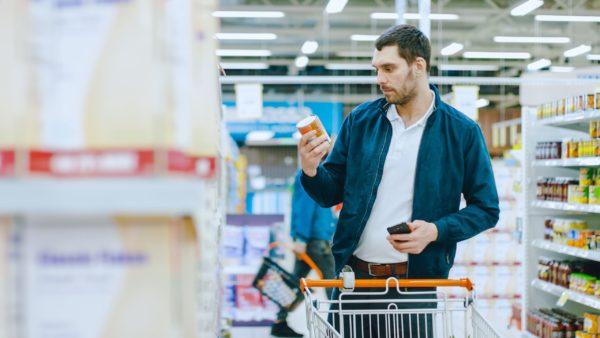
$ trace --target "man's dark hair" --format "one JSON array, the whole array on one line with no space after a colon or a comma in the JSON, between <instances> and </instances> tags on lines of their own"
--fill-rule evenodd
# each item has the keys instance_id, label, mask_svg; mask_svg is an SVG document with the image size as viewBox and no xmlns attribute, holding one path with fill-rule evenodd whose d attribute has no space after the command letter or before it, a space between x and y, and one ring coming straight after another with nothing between
<instances>
[{"instance_id":1,"label":"man's dark hair","mask_svg":"<svg viewBox=\"0 0 600 338\"><path fill-rule=\"evenodd\" d=\"M381 51L384 47L389 46L398 45L399 56L406 60L408 64L412 64L418 56L422 58L426 61L426 69L428 74L430 71L430 66L431 48L429 40L420 30L415 27L410 25L403 24L401 25L393 26L380 35L375 42L375 46L378 51Z\"/></svg>"}]
</instances>

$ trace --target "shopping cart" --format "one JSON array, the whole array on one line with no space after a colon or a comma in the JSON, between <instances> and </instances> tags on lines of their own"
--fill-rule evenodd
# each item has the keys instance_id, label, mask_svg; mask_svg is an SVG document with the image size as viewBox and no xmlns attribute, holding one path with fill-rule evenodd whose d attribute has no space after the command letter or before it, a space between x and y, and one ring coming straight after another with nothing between
<instances>
[{"instance_id":1,"label":"shopping cart","mask_svg":"<svg viewBox=\"0 0 600 338\"><path fill-rule=\"evenodd\" d=\"M440 279L414 280L390 278L386 280L354 280L354 273L342 273L342 280L311 280L301 279L300 286L305 295L307 315L307 324L310 338L415 338L444 337L494 338L500 336L489 323L477 310L473 285L469 279L452 280ZM337 288L341 291L336 299L328 301L316 299L309 288ZM466 289L465 296L457 298L449 297L444 291L439 291L443 287L460 287ZM386 295L391 292L400 295L400 299L380 299L382 295ZM407 288L429 288L436 291L425 291L407 292ZM370 291L357 291L360 289L367 289Z\"/></svg>"}]
</instances>

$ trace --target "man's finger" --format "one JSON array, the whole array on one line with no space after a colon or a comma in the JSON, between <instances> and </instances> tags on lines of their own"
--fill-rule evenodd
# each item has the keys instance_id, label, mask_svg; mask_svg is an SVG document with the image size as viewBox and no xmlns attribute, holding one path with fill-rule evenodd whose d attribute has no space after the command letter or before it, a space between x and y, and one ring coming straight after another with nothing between
<instances>
[{"instance_id":1,"label":"man's finger","mask_svg":"<svg viewBox=\"0 0 600 338\"><path fill-rule=\"evenodd\" d=\"M403 242L410 241L414 240L414 236L410 234L393 234L395 235L390 235L390 236L393 240Z\"/></svg>"},{"instance_id":2,"label":"man's finger","mask_svg":"<svg viewBox=\"0 0 600 338\"><path fill-rule=\"evenodd\" d=\"M314 130L312 130L307 133L302 135L302 136L299 143L300 147L304 147L309 141L315 137L316 133L316 131Z\"/></svg>"}]
</instances>

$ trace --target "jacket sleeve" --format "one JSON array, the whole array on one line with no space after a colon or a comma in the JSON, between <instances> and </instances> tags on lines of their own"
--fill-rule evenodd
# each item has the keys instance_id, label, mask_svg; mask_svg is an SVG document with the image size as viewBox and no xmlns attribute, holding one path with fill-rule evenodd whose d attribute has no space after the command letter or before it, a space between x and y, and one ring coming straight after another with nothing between
<instances>
[{"instance_id":1,"label":"jacket sleeve","mask_svg":"<svg viewBox=\"0 0 600 338\"><path fill-rule=\"evenodd\" d=\"M317 206L315 202L307 195L300 182L300 173L295 178L293 195L292 196L291 225L291 235L294 239L298 238L306 242L307 241L312 238L312 224L314 224L314 216Z\"/></svg>"},{"instance_id":2,"label":"jacket sleeve","mask_svg":"<svg viewBox=\"0 0 600 338\"><path fill-rule=\"evenodd\" d=\"M350 134L352 126L352 113L344 121L337 139L331 152L323 164L317 168L317 173L314 177L310 177L302 173L301 181L304 188L309 195L322 207L328 208L342 202L344 193L344 185L346 177L346 167L348 155L348 149L350 142Z\"/></svg>"},{"instance_id":3,"label":"jacket sleeve","mask_svg":"<svg viewBox=\"0 0 600 338\"><path fill-rule=\"evenodd\" d=\"M463 193L467 206L459 211L444 217L434 222L438 229L438 242L458 242L472 237L483 231L495 226L499 217L499 203L496 186L490 159L482 133L477 125L470 129L470 134L464 138L464 147L465 160Z\"/></svg>"}]
</instances>

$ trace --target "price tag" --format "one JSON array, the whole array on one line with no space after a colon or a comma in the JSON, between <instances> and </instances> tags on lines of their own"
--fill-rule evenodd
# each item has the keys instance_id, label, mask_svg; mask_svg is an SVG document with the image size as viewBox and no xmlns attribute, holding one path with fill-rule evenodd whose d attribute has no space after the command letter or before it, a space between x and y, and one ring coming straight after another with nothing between
<instances>
[{"instance_id":1,"label":"price tag","mask_svg":"<svg viewBox=\"0 0 600 338\"><path fill-rule=\"evenodd\" d=\"M562 293L557 302L556 305L560 307L563 307L569 299L570 293L571 292L567 290L563 292Z\"/></svg>"}]
</instances>

